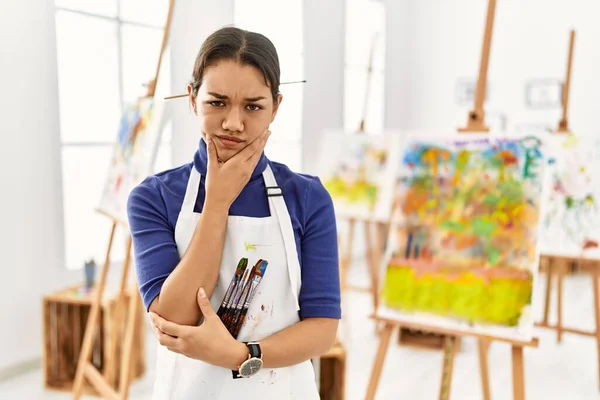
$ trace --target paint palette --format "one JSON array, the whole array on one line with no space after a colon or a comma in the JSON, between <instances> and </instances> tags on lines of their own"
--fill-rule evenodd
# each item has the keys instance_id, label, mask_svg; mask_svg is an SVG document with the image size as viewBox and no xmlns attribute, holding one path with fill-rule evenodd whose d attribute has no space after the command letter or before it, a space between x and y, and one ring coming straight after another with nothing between
<instances>
[{"instance_id":1,"label":"paint palette","mask_svg":"<svg viewBox=\"0 0 600 400\"><path fill-rule=\"evenodd\" d=\"M543 184L544 164L540 141L534 137L496 137L470 134L450 137L407 140L402 153L397 181L398 223L389 238L388 252L383 270L380 315L391 318L455 329L479 330L483 333L522 338L529 336L533 323L530 313L538 256L538 235Z\"/></svg>"}]
</instances>

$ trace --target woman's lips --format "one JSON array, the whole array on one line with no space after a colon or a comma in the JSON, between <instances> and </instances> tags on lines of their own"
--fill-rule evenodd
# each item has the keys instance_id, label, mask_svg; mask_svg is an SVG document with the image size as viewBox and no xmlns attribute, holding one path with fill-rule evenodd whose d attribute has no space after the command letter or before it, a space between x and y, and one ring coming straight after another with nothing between
<instances>
[{"instance_id":1,"label":"woman's lips","mask_svg":"<svg viewBox=\"0 0 600 400\"><path fill-rule=\"evenodd\" d=\"M244 141L238 138L230 136L217 136L218 139L220 143L224 146L229 148L233 148L237 147L244 142Z\"/></svg>"}]
</instances>

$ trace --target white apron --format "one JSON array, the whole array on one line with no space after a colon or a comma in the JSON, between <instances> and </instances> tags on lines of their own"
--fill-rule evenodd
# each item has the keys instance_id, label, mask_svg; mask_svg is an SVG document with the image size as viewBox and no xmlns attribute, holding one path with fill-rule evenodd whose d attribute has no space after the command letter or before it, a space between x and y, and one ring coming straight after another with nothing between
<instances>
[{"instance_id":1,"label":"white apron","mask_svg":"<svg viewBox=\"0 0 600 400\"><path fill-rule=\"evenodd\" d=\"M219 277L211 299L211 304L216 313L219 307L240 259L244 257L248 258L248 269L260 259L268 260L266 272L260 283L238 337L239 341L260 341L281 330L298 322L298 295L301 283L300 269L292 225L283 196L269 196L270 217L260 218L229 216ZM313 366L309 360L287 368L264 368L251 378L233 379L231 370L211 365L170 351L159 344L157 354L156 380L154 387L153 400L192 400L209 399L230 400L234 399L253 400L308 400L319 399ZM192 165L191 172L181 210L175 228L175 238L180 256L184 254L191 240L200 214L193 212L200 184L200 175ZM267 188L277 186L272 170L269 165L262 174ZM281 189L268 189L272 195Z\"/></svg>"}]
</instances>

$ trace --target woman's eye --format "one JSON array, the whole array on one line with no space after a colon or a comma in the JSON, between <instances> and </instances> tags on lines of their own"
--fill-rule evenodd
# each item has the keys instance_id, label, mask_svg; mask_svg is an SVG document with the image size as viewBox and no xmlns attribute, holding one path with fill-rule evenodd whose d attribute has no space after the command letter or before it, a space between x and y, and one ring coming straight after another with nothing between
<instances>
[{"instance_id":1,"label":"woman's eye","mask_svg":"<svg viewBox=\"0 0 600 400\"><path fill-rule=\"evenodd\" d=\"M208 104L215 107L220 107L224 106L224 103L221 101L209 101Z\"/></svg>"},{"instance_id":2,"label":"woman's eye","mask_svg":"<svg viewBox=\"0 0 600 400\"><path fill-rule=\"evenodd\" d=\"M255 104L249 104L247 107L248 110L253 111L257 111L261 109L262 107L259 106Z\"/></svg>"}]
</instances>

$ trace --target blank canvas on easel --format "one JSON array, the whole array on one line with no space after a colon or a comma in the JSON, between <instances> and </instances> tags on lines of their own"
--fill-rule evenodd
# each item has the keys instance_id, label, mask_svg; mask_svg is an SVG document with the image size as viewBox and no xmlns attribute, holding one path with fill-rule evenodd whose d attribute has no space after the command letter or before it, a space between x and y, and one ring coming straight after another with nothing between
<instances>
[{"instance_id":1,"label":"blank canvas on easel","mask_svg":"<svg viewBox=\"0 0 600 400\"><path fill-rule=\"evenodd\" d=\"M377 312L378 317L427 326L526 340L531 338L533 324L531 308L535 290L536 270L539 256L537 244L543 183L543 163L539 139L470 134L437 138L411 138L406 141L401 156L401 168L398 179L398 211L400 215L390 233L386 258L382 269L380 305Z\"/></svg>"},{"instance_id":2,"label":"blank canvas on easel","mask_svg":"<svg viewBox=\"0 0 600 400\"><path fill-rule=\"evenodd\" d=\"M150 98L142 98L126 107L120 121L117 138L113 151L99 207L100 210L118 220L127 222L127 214L126 209L128 196L132 189L153 172L153 168L160 142L164 121L164 102Z\"/></svg>"},{"instance_id":3,"label":"blank canvas on easel","mask_svg":"<svg viewBox=\"0 0 600 400\"><path fill-rule=\"evenodd\" d=\"M549 145L548 168L548 189L545 194L546 198L544 214L542 220L541 253L547 255L570 257L580 257L585 247L585 258L600 258L600 252L597 247L600 240L600 207L598 203L600 196L600 138L592 137L577 137L573 135L553 135L545 140Z\"/></svg>"},{"instance_id":4,"label":"blank canvas on easel","mask_svg":"<svg viewBox=\"0 0 600 400\"><path fill-rule=\"evenodd\" d=\"M391 212L400 138L399 134L383 134L371 135L363 133L327 132L322 139L318 171L318 175L331 196L334 203L337 216L345 218L370 219L381 221L388 221Z\"/></svg>"}]
</instances>

